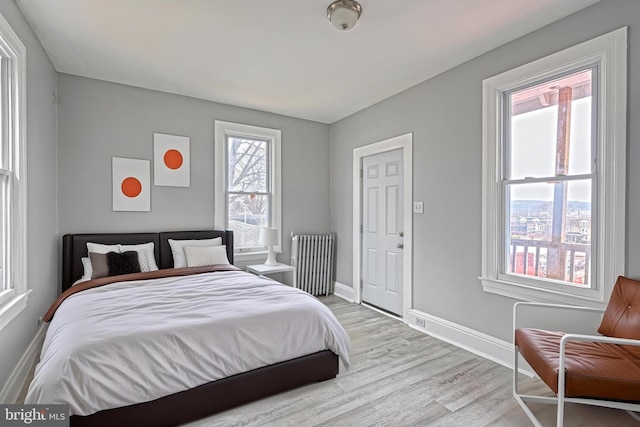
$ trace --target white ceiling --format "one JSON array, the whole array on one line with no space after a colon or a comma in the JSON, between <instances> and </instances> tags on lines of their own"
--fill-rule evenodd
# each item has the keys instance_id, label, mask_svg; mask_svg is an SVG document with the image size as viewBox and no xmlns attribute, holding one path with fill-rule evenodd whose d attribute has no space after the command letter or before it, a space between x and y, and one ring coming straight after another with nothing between
<instances>
[{"instance_id":1,"label":"white ceiling","mask_svg":"<svg viewBox=\"0 0 640 427\"><path fill-rule=\"evenodd\" d=\"M595 0L360 0L363 10L361 19L351 31L337 31L326 18L326 9L331 0L16 0L57 70L61 72L152 89L327 123L332 123L494 48L599 1Z\"/></svg>"}]
</instances>

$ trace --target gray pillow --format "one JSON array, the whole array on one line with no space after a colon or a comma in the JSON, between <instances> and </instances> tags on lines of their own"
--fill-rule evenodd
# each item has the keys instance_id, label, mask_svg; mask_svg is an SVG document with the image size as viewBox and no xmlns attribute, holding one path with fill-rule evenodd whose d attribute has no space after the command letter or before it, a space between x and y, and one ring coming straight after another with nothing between
<instances>
[{"instance_id":1,"label":"gray pillow","mask_svg":"<svg viewBox=\"0 0 640 427\"><path fill-rule=\"evenodd\" d=\"M107 254L98 253L94 252L89 252L89 256L92 268L92 272L91 279L94 279L109 276L109 269L107 261Z\"/></svg>"}]
</instances>

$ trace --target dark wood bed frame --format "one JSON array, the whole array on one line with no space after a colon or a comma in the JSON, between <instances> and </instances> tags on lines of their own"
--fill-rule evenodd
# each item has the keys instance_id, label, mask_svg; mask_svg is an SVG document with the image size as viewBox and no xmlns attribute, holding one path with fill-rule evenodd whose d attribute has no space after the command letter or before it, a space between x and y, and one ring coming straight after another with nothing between
<instances>
[{"instance_id":1,"label":"dark wood bed frame","mask_svg":"<svg viewBox=\"0 0 640 427\"><path fill-rule=\"evenodd\" d=\"M339 369L338 356L328 349L320 352L286 361L222 379L151 401L102 411L86 416L71 415L71 425L92 427L126 425L163 426L172 426L187 423L256 400L308 384L335 378ZM69 234L63 236L62 275L62 292L69 287L84 274L81 259L87 256L86 242L93 242L105 244L138 244L153 242L158 268L173 268L173 258L168 239L204 239L221 237L226 247L229 261L233 264L233 233L229 230L205 230L203 231L180 231L149 233L115 233Z\"/></svg>"}]
</instances>

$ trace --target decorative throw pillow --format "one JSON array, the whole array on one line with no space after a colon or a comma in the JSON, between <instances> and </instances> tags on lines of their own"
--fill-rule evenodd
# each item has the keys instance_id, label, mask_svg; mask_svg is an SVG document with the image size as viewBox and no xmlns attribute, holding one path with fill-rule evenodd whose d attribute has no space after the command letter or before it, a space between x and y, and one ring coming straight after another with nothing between
<instances>
[{"instance_id":1,"label":"decorative throw pillow","mask_svg":"<svg viewBox=\"0 0 640 427\"><path fill-rule=\"evenodd\" d=\"M89 252L89 257L91 265L91 274L90 278L95 279L108 276L109 274L109 270L107 262L107 254L93 252ZM85 275L87 272L85 268Z\"/></svg>"},{"instance_id":2,"label":"decorative throw pillow","mask_svg":"<svg viewBox=\"0 0 640 427\"><path fill-rule=\"evenodd\" d=\"M154 246L154 242L147 242L149 243L130 245L118 245L119 249L118 253L133 250L138 251L139 255L139 260L142 272L159 270L155 259Z\"/></svg>"},{"instance_id":3,"label":"decorative throw pillow","mask_svg":"<svg viewBox=\"0 0 640 427\"><path fill-rule=\"evenodd\" d=\"M125 251L127 252L120 253L110 252L106 254L109 273L109 276L112 276L126 274L140 272L140 265L138 259L138 253L135 251Z\"/></svg>"},{"instance_id":4,"label":"decorative throw pillow","mask_svg":"<svg viewBox=\"0 0 640 427\"><path fill-rule=\"evenodd\" d=\"M138 260L140 267L140 272L145 272L152 271L150 265L148 258L148 252L145 248L137 249L129 249L129 251L135 251L138 255ZM121 251L117 253L120 253L128 252L125 250L121 250ZM121 248L124 246L120 244ZM157 266L155 269L157 270Z\"/></svg>"},{"instance_id":5,"label":"decorative throw pillow","mask_svg":"<svg viewBox=\"0 0 640 427\"><path fill-rule=\"evenodd\" d=\"M180 240L168 239L172 252L174 263L174 268L180 268L189 266L188 265L185 257L184 246L197 247L209 247L222 245L222 240L221 236L216 238L208 239L184 240Z\"/></svg>"},{"instance_id":6,"label":"decorative throw pillow","mask_svg":"<svg viewBox=\"0 0 640 427\"><path fill-rule=\"evenodd\" d=\"M218 246L200 247L185 246L184 251L188 268L189 267L193 267L220 264L229 264L226 251L226 245L222 245Z\"/></svg>"},{"instance_id":7,"label":"decorative throw pillow","mask_svg":"<svg viewBox=\"0 0 640 427\"><path fill-rule=\"evenodd\" d=\"M144 249L138 249L134 251L138 254L138 261L140 266L140 270L141 272L145 272L152 271L150 265L150 261L148 257L148 252ZM157 266L156 269L157 271Z\"/></svg>"}]
</instances>

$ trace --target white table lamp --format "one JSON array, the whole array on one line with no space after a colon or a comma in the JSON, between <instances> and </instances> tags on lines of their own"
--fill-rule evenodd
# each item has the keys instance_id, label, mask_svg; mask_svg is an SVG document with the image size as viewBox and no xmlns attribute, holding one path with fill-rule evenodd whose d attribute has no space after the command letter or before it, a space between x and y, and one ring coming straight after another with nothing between
<instances>
[{"instance_id":1,"label":"white table lamp","mask_svg":"<svg viewBox=\"0 0 640 427\"><path fill-rule=\"evenodd\" d=\"M278 265L275 256L274 251L272 247L278 244L278 229L274 228L266 228L262 227L260 230L258 244L267 246L268 251L268 255L264 265L269 266L273 266Z\"/></svg>"}]
</instances>

